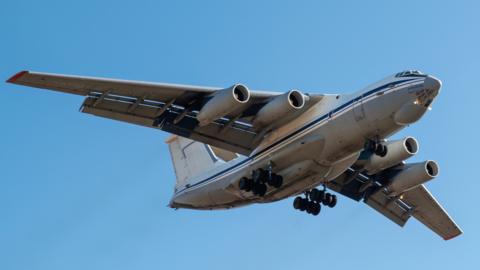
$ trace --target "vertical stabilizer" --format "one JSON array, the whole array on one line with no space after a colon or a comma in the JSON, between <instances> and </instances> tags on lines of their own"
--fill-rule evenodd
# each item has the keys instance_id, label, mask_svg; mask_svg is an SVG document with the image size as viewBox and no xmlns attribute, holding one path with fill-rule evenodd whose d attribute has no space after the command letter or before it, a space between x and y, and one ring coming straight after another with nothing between
<instances>
[{"instance_id":1,"label":"vertical stabilizer","mask_svg":"<svg viewBox=\"0 0 480 270\"><path fill-rule=\"evenodd\" d=\"M175 188L184 187L189 184L193 184L191 182L192 178L207 170L212 169L217 161L217 159L209 145L174 135L165 140L169 147L169 149L174 167L176 176L176 183Z\"/></svg>"}]
</instances>

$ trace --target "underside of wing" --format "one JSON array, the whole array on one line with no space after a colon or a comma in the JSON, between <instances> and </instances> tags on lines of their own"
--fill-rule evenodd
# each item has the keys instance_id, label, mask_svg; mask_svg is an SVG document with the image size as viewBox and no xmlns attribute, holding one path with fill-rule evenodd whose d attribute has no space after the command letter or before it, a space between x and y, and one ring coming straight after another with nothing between
<instances>
[{"instance_id":1,"label":"underside of wing","mask_svg":"<svg viewBox=\"0 0 480 270\"><path fill-rule=\"evenodd\" d=\"M380 188L379 183L372 183L375 185L370 187L371 181L369 177L365 175L356 173L353 169L348 169L346 172L327 184L329 188L339 193L356 201L363 201L368 205L398 225L403 227L411 216L409 213L410 209L408 205L404 204L401 200L391 198L382 192L371 192ZM369 189L364 187L369 186Z\"/></svg>"},{"instance_id":2,"label":"underside of wing","mask_svg":"<svg viewBox=\"0 0 480 270\"><path fill-rule=\"evenodd\" d=\"M400 195L392 196L386 189L383 181L367 175L359 173L355 170L350 168L346 172L327 184L328 187L356 201L362 201L400 226L404 226L410 217L414 217L444 239L449 240L463 233L453 220L425 187L424 185L420 185L414 188L404 192Z\"/></svg>"},{"instance_id":3,"label":"underside of wing","mask_svg":"<svg viewBox=\"0 0 480 270\"><path fill-rule=\"evenodd\" d=\"M462 231L429 191L428 191L424 185L421 185L413 189L404 193L402 200L413 208L412 215L418 220L442 237L443 239L448 240L460 235Z\"/></svg>"},{"instance_id":4,"label":"underside of wing","mask_svg":"<svg viewBox=\"0 0 480 270\"><path fill-rule=\"evenodd\" d=\"M80 95L86 97L81 107L81 112L116 120L158 129L244 155L250 154L260 142L263 135L276 126L294 118L322 98L322 95L306 95L295 90L286 93L257 91L250 91L244 85L236 84L228 88L203 87L195 86L86 77L23 71L11 77L7 82L22 85Z\"/></svg>"}]
</instances>

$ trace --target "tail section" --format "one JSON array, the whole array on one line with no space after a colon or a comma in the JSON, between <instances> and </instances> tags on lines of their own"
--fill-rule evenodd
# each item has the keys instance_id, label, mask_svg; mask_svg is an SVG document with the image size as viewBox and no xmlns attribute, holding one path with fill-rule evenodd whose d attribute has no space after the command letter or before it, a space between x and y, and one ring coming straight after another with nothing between
<instances>
[{"instance_id":1,"label":"tail section","mask_svg":"<svg viewBox=\"0 0 480 270\"><path fill-rule=\"evenodd\" d=\"M166 142L169 146L169 148L176 175L176 182L175 189L191 184L191 178L205 171L213 168L218 160L210 146L196 141L174 135L167 139Z\"/></svg>"}]
</instances>

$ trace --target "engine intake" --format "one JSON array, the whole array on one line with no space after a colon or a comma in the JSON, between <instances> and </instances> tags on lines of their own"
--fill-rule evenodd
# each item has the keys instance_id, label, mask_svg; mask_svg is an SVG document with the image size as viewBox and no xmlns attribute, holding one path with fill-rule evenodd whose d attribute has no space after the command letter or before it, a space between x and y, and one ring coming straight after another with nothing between
<instances>
[{"instance_id":1,"label":"engine intake","mask_svg":"<svg viewBox=\"0 0 480 270\"><path fill-rule=\"evenodd\" d=\"M391 179L390 183L387 187L387 192L392 196L396 196L404 192L412 189L436 177L439 172L439 168L438 164L434 161L429 160L424 162L404 165L406 166Z\"/></svg>"},{"instance_id":2,"label":"engine intake","mask_svg":"<svg viewBox=\"0 0 480 270\"><path fill-rule=\"evenodd\" d=\"M370 157L363 166L363 167L367 172L368 175L372 175L378 172L391 167L411 157L417 153L419 148L417 140L413 137L406 137L404 139L386 142L385 145L387 148L387 154L382 157L378 155L371 155Z\"/></svg>"},{"instance_id":3,"label":"engine intake","mask_svg":"<svg viewBox=\"0 0 480 270\"><path fill-rule=\"evenodd\" d=\"M289 113L300 110L304 107L306 99L304 95L300 91L296 90L292 90L284 94L278 96L274 98L261 108L257 115L253 121L253 125L256 127L262 127L268 125L286 117Z\"/></svg>"},{"instance_id":4,"label":"engine intake","mask_svg":"<svg viewBox=\"0 0 480 270\"><path fill-rule=\"evenodd\" d=\"M218 90L210 100L204 105L196 117L199 122L199 126L204 126L236 110L237 110L246 104L249 100L250 96L250 92L247 87L241 84L236 84L228 88L222 90Z\"/></svg>"}]
</instances>

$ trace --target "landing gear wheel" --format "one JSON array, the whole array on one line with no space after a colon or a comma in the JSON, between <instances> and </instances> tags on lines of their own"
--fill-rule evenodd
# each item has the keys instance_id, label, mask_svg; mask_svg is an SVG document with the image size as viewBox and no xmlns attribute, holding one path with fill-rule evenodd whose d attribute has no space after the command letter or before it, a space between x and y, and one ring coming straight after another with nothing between
<instances>
[{"instance_id":1,"label":"landing gear wheel","mask_svg":"<svg viewBox=\"0 0 480 270\"><path fill-rule=\"evenodd\" d=\"M316 203L312 201L308 201L307 203L306 212L310 214L313 214L315 210L316 204Z\"/></svg>"},{"instance_id":2,"label":"landing gear wheel","mask_svg":"<svg viewBox=\"0 0 480 270\"><path fill-rule=\"evenodd\" d=\"M337 203L337 199L336 195L331 195L331 200L329 204L327 205L331 208L333 208Z\"/></svg>"},{"instance_id":3,"label":"landing gear wheel","mask_svg":"<svg viewBox=\"0 0 480 270\"><path fill-rule=\"evenodd\" d=\"M267 182L268 184L269 185L273 187L278 188L283 184L283 177L279 175L275 174L271 174L271 178L270 176Z\"/></svg>"},{"instance_id":4,"label":"landing gear wheel","mask_svg":"<svg viewBox=\"0 0 480 270\"><path fill-rule=\"evenodd\" d=\"M303 203L303 198L299 197L296 197L293 202L293 206L295 208L293 209L300 210Z\"/></svg>"},{"instance_id":5,"label":"landing gear wheel","mask_svg":"<svg viewBox=\"0 0 480 270\"><path fill-rule=\"evenodd\" d=\"M328 193L326 193L324 199L322 201L323 205L327 205L326 206L330 204L332 200L332 194Z\"/></svg>"},{"instance_id":6,"label":"landing gear wheel","mask_svg":"<svg viewBox=\"0 0 480 270\"><path fill-rule=\"evenodd\" d=\"M320 191L317 189L315 188L311 190L309 196L312 201L318 202L319 195Z\"/></svg>"},{"instance_id":7,"label":"landing gear wheel","mask_svg":"<svg viewBox=\"0 0 480 270\"><path fill-rule=\"evenodd\" d=\"M254 183L253 188L252 190L254 195L257 195L261 197L265 195L267 190L267 186L265 184L261 183Z\"/></svg>"},{"instance_id":8,"label":"landing gear wheel","mask_svg":"<svg viewBox=\"0 0 480 270\"><path fill-rule=\"evenodd\" d=\"M325 194L325 193L323 190L319 190L315 188L310 191L310 199L315 202L320 203L324 200Z\"/></svg>"},{"instance_id":9,"label":"landing gear wheel","mask_svg":"<svg viewBox=\"0 0 480 270\"><path fill-rule=\"evenodd\" d=\"M377 145L374 152L375 152L375 154L381 157L387 156L386 155L388 151L387 146L386 146L382 144L377 144Z\"/></svg>"},{"instance_id":10,"label":"landing gear wheel","mask_svg":"<svg viewBox=\"0 0 480 270\"><path fill-rule=\"evenodd\" d=\"M314 205L313 210L311 214L315 216L316 216L320 213L321 209L321 205L318 203L314 203Z\"/></svg>"},{"instance_id":11,"label":"landing gear wheel","mask_svg":"<svg viewBox=\"0 0 480 270\"><path fill-rule=\"evenodd\" d=\"M256 183L263 183L267 182L268 178L268 171L267 171L263 169L259 168L260 169L253 170L252 175L253 181Z\"/></svg>"},{"instance_id":12,"label":"landing gear wheel","mask_svg":"<svg viewBox=\"0 0 480 270\"><path fill-rule=\"evenodd\" d=\"M282 186L283 182L283 177L280 175L275 174L271 177L274 179L273 186L273 187L278 188L280 188Z\"/></svg>"},{"instance_id":13,"label":"landing gear wheel","mask_svg":"<svg viewBox=\"0 0 480 270\"><path fill-rule=\"evenodd\" d=\"M253 180L245 177L243 177L238 183L240 191L241 190L245 190L243 191L250 192L252 190L253 186Z\"/></svg>"},{"instance_id":14,"label":"landing gear wheel","mask_svg":"<svg viewBox=\"0 0 480 270\"><path fill-rule=\"evenodd\" d=\"M301 211L305 211L307 209L308 201L307 199L301 198L300 206L299 210Z\"/></svg>"}]
</instances>

